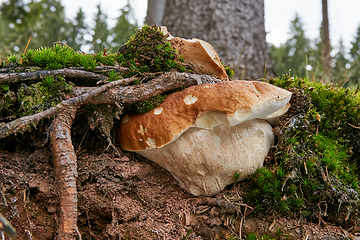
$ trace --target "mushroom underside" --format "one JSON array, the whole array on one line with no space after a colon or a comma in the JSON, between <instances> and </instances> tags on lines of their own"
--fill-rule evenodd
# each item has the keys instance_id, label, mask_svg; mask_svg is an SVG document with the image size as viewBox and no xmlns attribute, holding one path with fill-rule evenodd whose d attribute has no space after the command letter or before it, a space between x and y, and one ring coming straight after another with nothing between
<instances>
[{"instance_id":1,"label":"mushroom underside","mask_svg":"<svg viewBox=\"0 0 360 240\"><path fill-rule=\"evenodd\" d=\"M194 195L204 195L211 196L221 192L228 185L234 182L234 173L241 173L239 180L243 180L250 175L255 172L257 168L262 167L264 159L267 155L274 138L271 126L266 120L254 119L234 126L220 125L215 127L211 130L197 127L191 127L176 140L160 148L150 149L142 151L137 151L137 153L157 163L161 166L169 171L177 180L182 188Z\"/></svg>"}]
</instances>

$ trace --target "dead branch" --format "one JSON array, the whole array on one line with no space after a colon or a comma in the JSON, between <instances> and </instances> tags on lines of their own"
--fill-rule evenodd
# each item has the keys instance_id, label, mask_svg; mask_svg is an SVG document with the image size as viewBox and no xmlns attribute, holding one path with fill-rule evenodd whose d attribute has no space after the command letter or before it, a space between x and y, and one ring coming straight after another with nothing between
<instances>
[{"instance_id":1,"label":"dead branch","mask_svg":"<svg viewBox=\"0 0 360 240\"><path fill-rule=\"evenodd\" d=\"M75 233L78 232L77 227L77 191L76 187L77 169L76 155L75 154L71 139L71 127L75 117L78 105L73 105L64 109L57 115L53 121L51 135L51 143L56 180L59 185L60 199L60 207L59 239L75 239Z\"/></svg>"},{"instance_id":2,"label":"dead branch","mask_svg":"<svg viewBox=\"0 0 360 240\"><path fill-rule=\"evenodd\" d=\"M28 81L40 79L51 76L60 75L66 78L77 78L90 79L94 81L103 81L109 79L106 76L99 74L83 70L70 68L66 68L64 69L48 70L44 70L29 72L4 73L0 74L0 84L12 83L24 81Z\"/></svg>"},{"instance_id":3,"label":"dead branch","mask_svg":"<svg viewBox=\"0 0 360 240\"><path fill-rule=\"evenodd\" d=\"M30 72L42 70L40 67L28 66L19 66L17 67L7 67L0 69L0 73L19 72ZM95 73L104 73L112 71L120 73L124 73L128 71L128 68L117 66L108 66L103 65L99 66L96 66L94 70ZM82 70L86 71L87 70L83 67L69 67L68 69Z\"/></svg>"},{"instance_id":4,"label":"dead branch","mask_svg":"<svg viewBox=\"0 0 360 240\"><path fill-rule=\"evenodd\" d=\"M91 104L114 103L118 103L122 104L127 103L132 103L145 100L149 98L168 91L183 87L187 87L198 84L211 83L219 82L220 80L208 75L199 75L187 73L171 72L164 74L153 80L147 83L132 86L128 86L115 88L116 86L129 84L139 78L134 77L110 82L97 88L91 87L79 87L74 90L72 94L74 97L61 102L55 106L44 111L30 116L26 116L7 123L0 123L0 139L23 130L27 126L31 124L35 124L42 119L53 116L65 108L69 106L81 104Z\"/></svg>"},{"instance_id":5,"label":"dead branch","mask_svg":"<svg viewBox=\"0 0 360 240\"><path fill-rule=\"evenodd\" d=\"M16 71L17 72L22 72L37 71L42 69L40 67L28 66L20 66L14 67L10 66L8 67L2 68L0 69L0 73L8 73Z\"/></svg>"},{"instance_id":6,"label":"dead branch","mask_svg":"<svg viewBox=\"0 0 360 240\"><path fill-rule=\"evenodd\" d=\"M128 104L146 100L149 98L165 92L180 88L185 88L194 85L209 83L213 83L220 82L221 80L205 74L202 75L186 73L174 72L170 72L161 75L158 77L147 83L140 84L133 86L129 86L118 88L112 88L102 94L98 95L93 98L89 98L85 103L90 104L115 103L113 102Z\"/></svg>"}]
</instances>

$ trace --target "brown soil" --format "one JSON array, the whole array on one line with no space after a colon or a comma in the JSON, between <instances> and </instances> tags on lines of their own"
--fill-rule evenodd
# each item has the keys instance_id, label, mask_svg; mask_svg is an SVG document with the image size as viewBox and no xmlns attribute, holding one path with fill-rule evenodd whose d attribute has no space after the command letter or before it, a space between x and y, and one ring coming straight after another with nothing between
<instances>
[{"instance_id":1,"label":"brown soil","mask_svg":"<svg viewBox=\"0 0 360 240\"><path fill-rule=\"evenodd\" d=\"M189 194L179 187L175 179L166 171L154 163L130 153L124 153L120 156L115 155L110 151L104 151L105 143L100 139L93 138L84 140L91 144L97 143L102 147L92 148L91 152L80 149L79 144L74 144L78 152L78 177L77 181L78 197L78 226L82 239L231 239L239 239L240 234L243 239L251 232L274 234L278 229L282 230L281 239L338 239L351 234L355 235L356 229L346 231L323 221L311 223L298 219L287 218L278 216L260 216L253 213L250 207L241 203L241 193L246 182L242 182L235 187L227 190L239 193L239 201L235 202L228 199L225 192L213 197L195 197ZM57 185L55 181L50 148L46 145L42 147L43 138L35 137L29 134L16 136L0 140L0 173L1 185L0 210L18 231L18 239L55 239L58 229L59 202Z\"/></svg>"}]
</instances>

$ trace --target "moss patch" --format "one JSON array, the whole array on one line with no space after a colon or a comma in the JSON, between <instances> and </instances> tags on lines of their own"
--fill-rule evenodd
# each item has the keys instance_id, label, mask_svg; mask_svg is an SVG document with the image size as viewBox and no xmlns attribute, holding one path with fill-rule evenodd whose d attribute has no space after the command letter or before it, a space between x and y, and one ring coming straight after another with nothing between
<instances>
[{"instance_id":1,"label":"moss patch","mask_svg":"<svg viewBox=\"0 0 360 240\"><path fill-rule=\"evenodd\" d=\"M18 103L20 104L19 111L19 116L31 115L36 113L41 112L49 108L54 106L62 100L65 99L65 94L69 93L72 89L74 85L68 84L60 75L55 77L47 77L43 79L39 82L29 85L22 83L18 89L17 92Z\"/></svg>"},{"instance_id":2,"label":"moss patch","mask_svg":"<svg viewBox=\"0 0 360 240\"><path fill-rule=\"evenodd\" d=\"M141 113L144 113L150 111L155 108L161 105L165 100L167 96L168 95L163 94L159 94L158 96L152 97L145 101L141 102L137 102L133 104L129 107L129 111Z\"/></svg>"},{"instance_id":3,"label":"moss patch","mask_svg":"<svg viewBox=\"0 0 360 240\"><path fill-rule=\"evenodd\" d=\"M126 44L119 49L119 53L118 60L121 65L130 69L129 76L146 72L167 72L172 69L176 69L179 71L185 71L185 66L182 65L183 59L176 59L176 50L172 47L170 42L166 39L167 35L164 35L158 27L145 25L132 36Z\"/></svg>"},{"instance_id":4,"label":"moss patch","mask_svg":"<svg viewBox=\"0 0 360 240\"><path fill-rule=\"evenodd\" d=\"M251 178L250 190L246 197L248 204L256 207L257 212L268 213L273 212L291 215L300 215L309 219L317 219L321 218L342 224L355 224L358 217L360 203L359 196L359 152L360 130L353 126L360 126L360 116L359 111L360 101L359 94L352 90L318 84L314 84L303 79L284 76L282 78L272 79L270 83L292 91L291 108L288 113L277 121L274 131L277 136L276 147L269 152L271 160L267 162L264 168L258 170Z\"/></svg>"},{"instance_id":5,"label":"moss patch","mask_svg":"<svg viewBox=\"0 0 360 240\"><path fill-rule=\"evenodd\" d=\"M105 55L103 51L96 54L83 54L75 51L70 47L59 44L56 44L49 48L45 47L35 50L28 50L26 54L22 55L20 64L23 66L36 66L46 70L47 69L58 69L70 67L83 67L87 70L93 71L95 67L101 64L110 66L114 66L116 62L116 54Z\"/></svg>"}]
</instances>

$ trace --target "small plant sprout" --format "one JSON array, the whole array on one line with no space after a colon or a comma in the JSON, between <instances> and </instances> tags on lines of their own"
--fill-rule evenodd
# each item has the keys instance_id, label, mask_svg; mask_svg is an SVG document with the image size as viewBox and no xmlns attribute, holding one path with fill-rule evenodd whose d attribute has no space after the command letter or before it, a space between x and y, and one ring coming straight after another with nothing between
<instances>
[{"instance_id":1,"label":"small plant sprout","mask_svg":"<svg viewBox=\"0 0 360 240\"><path fill-rule=\"evenodd\" d=\"M15 55L11 55L7 57L8 62L16 63L17 61L17 56Z\"/></svg>"},{"instance_id":2,"label":"small plant sprout","mask_svg":"<svg viewBox=\"0 0 360 240\"><path fill-rule=\"evenodd\" d=\"M242 173L238 171L237 171L235 172L234 172L233 177L234 181L233 186L234 188L239 179Z\"/></svg>"}]
</instances>

